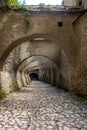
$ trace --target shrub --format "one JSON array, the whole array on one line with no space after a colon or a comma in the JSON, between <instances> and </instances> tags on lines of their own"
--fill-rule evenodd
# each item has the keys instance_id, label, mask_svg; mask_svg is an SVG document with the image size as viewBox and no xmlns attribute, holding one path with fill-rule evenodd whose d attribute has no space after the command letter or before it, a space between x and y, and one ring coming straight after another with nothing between
<instances>
[{"instance_id":1,"label":"shrub","mask_svg":"<svg viewBox=\"0 0 87 130\"><path fill-rule=\"evenodd\" d=\"M1 89L0 90L0 100L1 100L6 97L6 96L5 92Z\"/></svg>"}]
</instances>

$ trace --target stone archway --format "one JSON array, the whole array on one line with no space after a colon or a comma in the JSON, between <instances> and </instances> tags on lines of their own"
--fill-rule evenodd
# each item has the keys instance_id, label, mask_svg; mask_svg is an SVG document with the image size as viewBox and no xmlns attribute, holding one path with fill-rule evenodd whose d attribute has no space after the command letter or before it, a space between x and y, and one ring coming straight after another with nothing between
<instances>
[{"instance_id":1,"label":"stone archway","mask_svg":"<svg viewBox=\"0 0 87 130\"><path fill-rule=\"evenodd\" d=\"M21 83L24 82L25 82L25 83L23 83L26 87L26 83L25 77L24 75L25 75L33 70L38 69L39 69L42 74L44 70L46 73L45 78L46 78L46 75L48 75L47 77L47 81L45 81L53 84L55 83L57 86L58 76L58 71L59 73L57 65L50 59L48 58L50 57L46 57L41 55L34 55L36 56L32 56L27 58L19 64L19 66L17 70L17 77L16 75L19 86L21 86ZM55 76L54 80L52 76L51 79L49 79L49 75L51 76L49 73L50 73L49 70L50 70L54 71L52 72L53 74L55 70L55 75L54 78ZM46 80L42 78L43 80L41 81ZM21 80L18 80L19 79Z\"/></svg>"},{"instance_id":2,"label":"stone archway","mask_svg":"<svg viewBox=\"0 0 87 130\"><path fill-rule=\"evenodd\" d=\"M47 34L43 34L39 33L41 34L37 33L39 34L33 34L29 36L23 37L12 42L6 49L3 53L1 57L0 58L0 69L2 69L3 65L3 64L8 56L14 48L23 43L27 41L31 42L36 40L37 42L39 38L40 39L43 39L41 40L45 41L54 42L52 43L56 44L56 48L58 46L62 49L64 49L63 50L67 57L70 63L72 63L71 59L72 60L70 53L69 55L68 52L65 48L65 46L63 47L63 45L62 47L60 43L59 45L59 42L57 38L53 36Z\"/></svg>"}]
</instances>

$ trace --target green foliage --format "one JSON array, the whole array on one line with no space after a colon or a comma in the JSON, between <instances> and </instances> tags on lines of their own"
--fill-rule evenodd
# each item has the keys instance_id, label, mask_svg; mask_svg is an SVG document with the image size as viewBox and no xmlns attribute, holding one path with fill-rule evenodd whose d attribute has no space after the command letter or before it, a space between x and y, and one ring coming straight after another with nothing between
<instances>
[{"instance_id":1,"label":"green foliage","mask_svg":"<svg viewBox=\"0 0 87 130\"><path fill-rule=\"evenodd\" d=\"M51 11L56 11L55 7L51 7L50 10Z\"/></svg>"},{"instance_id":2,"label":"green foliage","mask_svg":"<svg viewBox=\"0 0 87 130\"><path fill-rule=\"evenodd\" d=\"M11 84L10 87L12 91L15 91L20 89L17 84L12 81L11 80Z\"/></svg>"},{"instance_id":3,"label":"green foliage","mask_svg":"<svg viewBox=\"0 0 87 130\"><path fill-rule=\"evenodd\" d=\"M45 4L44 3L40 3L39 5L39 9L44 9L45 8Z\"/></svg>"},{"instance_id":4,"label":"green foliage","mask_svg":"<svg viewBox=\"0 0 87 130\"><path fill-rule=\"evenodd\" d=\"M7 6L8 6L8 1L6 0L0 0L0 8Z\"/></svg>"},{"instance_id":5,"label":"green foliage","mask_svg":"<svg viewBox=\"0 0 87 130\"><path fill-rule=\"evenodd\" d=\"M4 99L6 96L5 92L1 89L0 90L0 100Z\"/></svg>"},{"instance_id":6,"label":"green foliage","mask_svg":"<svg viewBox=\"0 0 87 130\"><path fill-rule=\"evenodd\" d=\"M30 7L26 5L20 5L22 4L18 5L18 8L22 9L28 12L29 11L31 11L31 8Z\"/></svg>"},{"instance_id":7,"label":"green foliage","mask_svg":"<svg viewBox=\"0 0 87 130\"><path fill-rule=\"evenodd\" d=\"M39 9L42 10L44 9L52 11L56 11L55 7L52 7L52 6L48 4L48 5L43 4L45 3L40 3L39 5Z\"/></svg>"},{"instance_id":8,"label":"green foliage","mask_svg":"<svg viewBox=\"0 0 87 130\"><path fill-rule=\"evenodd\" d=\"M79 102L81 104L86 104L87 106L87 100L85 98L77 96L75 99L75 101Z\"/></svg>"},{"instance_id":9,"label":"green foliage","mask_svg":"<svg viewBox=\"0 0 87 130\"><path fill-rule=\"evenodd\" d=\"M7 7L17 6L21 3L18 2L18 0L0 0L0 7L6 7L9 6Z\"/></svg>"},{"instance_id":10,"label":"green foliage","mask_svg":"<svg viewBox=\"0 0 87 130\"><path fill-rule=\"evenodd\" d=\"M1 82L0 84L0 100L4 99L6 97L6 93L2 90L1 86Z\"/></svg>"},{"instance_id":11,"label":"green foliage","mask_svg":"<svg viewBox=\"0 0 87 130\"><path fill-rule=\"evenodd\" d=\"M51 9L51 5L49 4L45 7L47 7L47 9Z\"/></svg>"},{"instance_id":12,"label":"green foliage","mask_svg":"<svg viewBox=\"0 0 87 130\"><path fill-rule=\"evenodd\" d=\"M15 6L19 6L21 4L17 1L19 0L8 0L8 4L10 7Z\"/></svg>"},{"instance_id":13,"label":"green foliage","mask_svg":"<svg viewBox=\"0 0 87 130\"><path fill-rule=\"evenodd\" d=\"M21 3L17 0L1 0L0 3L2 12L3 11L5 11L7 6L11 8L14 7L18 7L16 8L25 10L25 21L26 25L29 25L30 21L30 13L29 13L31 10L29 6L25 5L25 0ZM13 84L13 86L14 86L14 85Z\"/></svg>"},{"instance_id":14,"label":"green foliage","mask_svg":"<svg viewBox=\"0 0 87 130\"><path fill-rule=\"evenodd\" d=\"M64 0L62 0L62 4L64 7Z\"/></svg>"},{"instance_id":15,"label":"green foliage","mask_svg":"<svg viewBox=\"0 0 87 130\"><path fill-rule=\"evenodd\" d=\"M28 26L30 23L30 13L29 12L25 12L25 22Z\"/></svg>"}]
</instances>

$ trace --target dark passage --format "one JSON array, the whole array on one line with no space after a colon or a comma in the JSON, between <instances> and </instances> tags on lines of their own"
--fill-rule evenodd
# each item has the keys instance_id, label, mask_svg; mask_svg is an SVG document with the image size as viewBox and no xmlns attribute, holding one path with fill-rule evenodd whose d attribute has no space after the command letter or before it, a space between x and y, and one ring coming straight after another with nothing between
<instances>
[{"instance_id":1,"label":"dark passage","mask_svg":"<svg viewBox=\"0 0 87 130\"><path fill-rule=\"evenodd\" d=\"M34 81L35 80L39 80L39 78L38 74L34 73L33 73L29 74L29 75L32 81L33 80Z\"/></svg>"},{"instance_id":2,"label":"dark passage","mask_svg":"<svg viewBox=\"0 0 87 130\"><path fill-rule=\"evenodd\" d=\"M39 70L35 69L37 70L32 70L29 74L30 77L32 81L40 80L39 79Z\"/></svg>"}]
</instances>

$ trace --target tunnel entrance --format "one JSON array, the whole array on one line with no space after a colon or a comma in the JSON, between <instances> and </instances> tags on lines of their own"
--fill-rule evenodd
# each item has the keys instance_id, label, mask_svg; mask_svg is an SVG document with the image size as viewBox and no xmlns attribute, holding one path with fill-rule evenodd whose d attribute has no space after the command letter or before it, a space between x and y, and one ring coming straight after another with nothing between
<instances>
[{"instance_id":1,"label":"tunnel entrance","mask_svg":"<svg viewBox=\"0 0 87 130\"><path fill-rule=\"evenodd\" d=\"M33 81L38 81L39 79L39 70L33 70L33 71L29 73L30 79Z\"/></svg>"}]
</instances>

